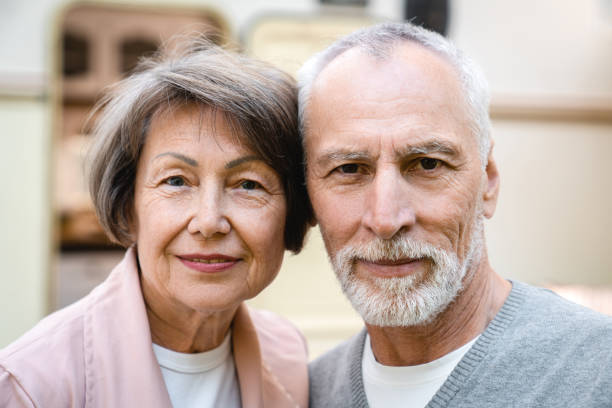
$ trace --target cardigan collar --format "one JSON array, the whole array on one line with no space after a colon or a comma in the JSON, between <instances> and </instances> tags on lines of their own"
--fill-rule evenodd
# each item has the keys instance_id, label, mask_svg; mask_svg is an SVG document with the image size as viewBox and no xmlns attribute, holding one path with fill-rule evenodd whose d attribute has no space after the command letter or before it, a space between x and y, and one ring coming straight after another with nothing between
<instances>
[{"instance_id":1,"label":"cardigan collar","mask_svg":"<svg viewBox=\"0 0 612 408\"><path fill-rule=\"evenodd\" d=\"M86 391L86 407L128 406L145 406L153 408L170 408L171 404L162 374L152 348L150 329L140 283L135 248L128 249L124 258L113 270L107 280L93 291L84 319ZM232 322L232 337L233 353L243 406L256 408L271 407L292 407L297 405L277 377L263 361L257 330L247 307L241 303Z\"/></svg>"}]
</instances>

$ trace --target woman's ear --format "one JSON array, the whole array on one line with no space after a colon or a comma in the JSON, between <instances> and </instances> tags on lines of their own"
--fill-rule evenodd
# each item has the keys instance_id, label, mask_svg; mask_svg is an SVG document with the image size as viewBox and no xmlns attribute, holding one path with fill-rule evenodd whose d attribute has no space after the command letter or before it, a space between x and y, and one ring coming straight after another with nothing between
<instances>
[{"instance_id":1,"label":"woman's ear","mask_svg":"<svg viewBox=\"0 0 612 408\"><path fill-rule=\"evenodd\" d=\"M309 223L309 227L315 227L318 223L318 222L315 216L313 215L310 220Z\"/></svg>"},{"instance_id":2,"label":"woman's ear","mask_svg":"<svg viewBox=\"0 0 612 408\"><path fill-rule=\"evenodd\" d=\"M126 236L129 241L129 246L133 245L136 243L138 232L138 221L135 215L134 205L135 207L133 200L131 203L127 204L124 213L124 218L126 229Z\"/></svg>"}]
</instances>

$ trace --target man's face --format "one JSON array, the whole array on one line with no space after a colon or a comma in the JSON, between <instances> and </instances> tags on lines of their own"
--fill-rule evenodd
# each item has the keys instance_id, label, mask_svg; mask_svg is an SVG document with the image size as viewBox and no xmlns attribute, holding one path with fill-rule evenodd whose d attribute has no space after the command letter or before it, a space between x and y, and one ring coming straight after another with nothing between
<instances>
[{"instance_id":1,"label":"man's face","mask_svg":"<svg viewBox=\"0 0 612 408\"><path fill-rule=\"evenodd\" d=\"M497 192L497 172L482 169L476 139L470 132L461 88L454 70L441 58L419 46L406 43L396 47L391 56L382 60L352 49L337 57L322 71L314 84L308 109L306 143L308 189L326 247L344 291L367 323L376 325L407 326L429 322L452 301L461 288L465 276L478 267L482 246L482 216L490 217L494 211Z\"/></svg>"}]
</instances>

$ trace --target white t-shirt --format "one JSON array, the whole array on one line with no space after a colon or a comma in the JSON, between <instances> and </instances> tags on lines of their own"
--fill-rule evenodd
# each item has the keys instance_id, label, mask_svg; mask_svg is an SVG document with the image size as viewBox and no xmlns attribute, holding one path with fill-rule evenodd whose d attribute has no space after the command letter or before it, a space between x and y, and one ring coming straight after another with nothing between
<instances>
[{"instance_id":1,"label":"white t-shirt","mask_svg":"<svg viewBox=\"0 0 612 408\"><path fill-rule=\"evenodd\" d=\"M153 344L153 349L160 367L172 404L174 408L207 407L241 407L240 393L230 343L231 335L228 333L221 345L214 349L205 352L189 354L176 352Z\"/></svg>"},{"instance_id":2,"label":"white t-shirt","mask_svg":"<svg viewBox=\"0 0 612 408\"><path fill-rule=\"evenodd\" d=\"M365 341L362 363L363 381L369 406L374 408L383 407L387 408L400 407L404 408L425 407L478 337L456 350L436 360L425 364L412 366L386 366L377 362L372 351L369 334Z\"/></svg>"}]
</instances>

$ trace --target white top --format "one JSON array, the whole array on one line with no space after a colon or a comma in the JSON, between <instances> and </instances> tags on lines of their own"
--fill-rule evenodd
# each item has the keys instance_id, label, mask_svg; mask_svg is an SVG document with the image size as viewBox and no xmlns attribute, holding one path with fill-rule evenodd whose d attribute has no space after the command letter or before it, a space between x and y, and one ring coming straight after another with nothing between
<instances>
[{"instance_id":1,"label":"white top","mask_svg":"<svg viewBox=\"0 0 612 408\"><path fill-rule=\"evenodd\" d=\"M231 348L231 335L228 333L221 345L214 349L205 352L189 354L176 352L153 344L153 349L161 370L173 407L177 408L204 407L241 407L240 393Z\"/></svg>"},{"instance_id":2,"label":"white top","mask_svg":"<svg viewBox=\"0 0 612 408\"><path fill-rule=\"evenodd\" d=\"M461 359L477 339L477 337L460 348L436 360L425 364L412 366L386 366L377 362L372 351L369 334L366 337L362 362L363 382L369 406L374 408L381 407L389 408L398 407L425 407Z\"/></svg>"}]
</instances>

